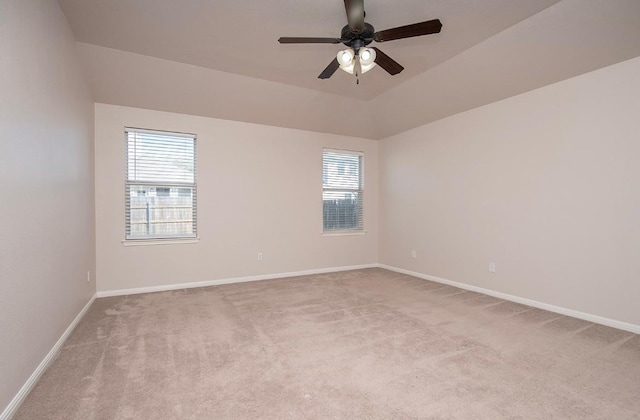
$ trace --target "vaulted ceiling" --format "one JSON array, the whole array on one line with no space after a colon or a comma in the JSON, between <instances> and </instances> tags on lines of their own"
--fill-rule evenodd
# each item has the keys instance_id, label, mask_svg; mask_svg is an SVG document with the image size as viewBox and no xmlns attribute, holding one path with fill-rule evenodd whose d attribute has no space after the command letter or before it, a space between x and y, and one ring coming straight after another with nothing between
<instances>
[{"instance_id":1,"label":"vaulted ceiling","mask_svg":"<svg viewBox=\"0 0 640 420\"><path fill-rule=\"evenodd\" d=\"M444 117L640 55L640 2L636 0L412 0L395 1L365 0L366 20L379 30L439 17L444 26L440 34L375 44L406 68L395 77L378 68L366 73L357 86L354 77L338 70L328 81L316 78L340 49L342 45L281 45L276 40L281 36L338 37L346 21L343 1L291 0L268 1L206 0L137 0L133 1L59 0L78 43L78 49L96 102L101 102L376 139L380 139Z\"/></svg>"}]
</instances>

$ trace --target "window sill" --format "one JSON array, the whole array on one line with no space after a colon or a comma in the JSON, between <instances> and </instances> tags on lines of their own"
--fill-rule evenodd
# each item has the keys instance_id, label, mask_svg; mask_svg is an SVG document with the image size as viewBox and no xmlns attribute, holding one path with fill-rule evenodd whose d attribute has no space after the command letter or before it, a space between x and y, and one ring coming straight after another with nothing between
<instances>
[{"instance_id":1,"label":"window sill","mask_svg":"<svg viewBox=\"0 0 640 420\"><path fill-rule=\"evenodd\" d=\"M127 239L121 241L124 246L150 246L161 245L184 244L189 244L198 243L200 240L199 236L195 238L182 238L170 239L172 238L164 239L133 239L125 240Z\"/></svg>"},{"instance_id":2,"label":"window sill","mask_svg":"<svg viewBox=\"0 0 640 420\"><path fill-rule=\"evenodd\" d=\"M358 231L344 231L326 232L322 232L321 235L324 236L357 236L364 235L368 232L365 230L362 230Z\"/></svg>"}]
</instances>

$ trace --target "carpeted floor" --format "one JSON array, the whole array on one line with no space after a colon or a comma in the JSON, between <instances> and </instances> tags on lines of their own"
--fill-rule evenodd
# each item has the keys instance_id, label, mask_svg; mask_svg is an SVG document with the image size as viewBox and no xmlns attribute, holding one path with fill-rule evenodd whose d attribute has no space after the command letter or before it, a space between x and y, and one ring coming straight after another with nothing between
<instances>
[{"instance_id":1,"label":"carpeted floor","mask_svg":"<svg viewBox=\"0 0 640 420\"><path fill-rule=\"evenodd\" d=\"M98 298L19 411L16 419L156 419L233 418L302 419L329 418L538 419L640 419L640 336L619 330L380 269L354 271L103 299Z\"/></svg>"}]
</instances>

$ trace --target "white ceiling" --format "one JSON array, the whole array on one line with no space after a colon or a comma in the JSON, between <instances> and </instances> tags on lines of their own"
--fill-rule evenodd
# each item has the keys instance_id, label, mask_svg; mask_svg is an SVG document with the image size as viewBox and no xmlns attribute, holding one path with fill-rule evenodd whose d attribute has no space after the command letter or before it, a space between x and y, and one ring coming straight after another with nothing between
<instances>
[{"instance_id":1,"label":"white ceiling","mask_svg":"<svg viewBox=\"0 0 640 420\"><path fill-rule=\"evenodd\" d=\"M281 36L337 37L346 20L343 1L291 0L268 1L206 0L141 0L119 1L89 0L59 0L79 45L80 54L96 101L370 138L382 138L443 117L640 55L640 0L409 0L397 1L365 0L367 19L378 30L438 18L444 23L440 34L375 44L406 68L400 75L391 76L378 67L365 75L356 87L354 77L338 70L330 80L316 78L340 49L340 45L280 45L276 40Z\"/></svg>"}]
</instances>

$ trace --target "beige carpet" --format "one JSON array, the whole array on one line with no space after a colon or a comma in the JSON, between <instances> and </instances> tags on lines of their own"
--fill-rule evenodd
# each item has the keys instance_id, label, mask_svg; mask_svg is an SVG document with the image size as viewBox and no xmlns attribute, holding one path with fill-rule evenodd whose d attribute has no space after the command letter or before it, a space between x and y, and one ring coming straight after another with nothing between
<instances>
[{"instance_id":1,"label":"beige carpet","mask_svg":"<svg viewBox=\"0 0 640 420\"><path fill-rule=\"evenodd\" d=\"M619 419L640 418L640 336L630 333L380 269L369 269L346 272L104 299L97 300L17 414L16 419L128 419L259 418L276 419L353 418L514 419Z\"/></svg>"}]
</instances>

